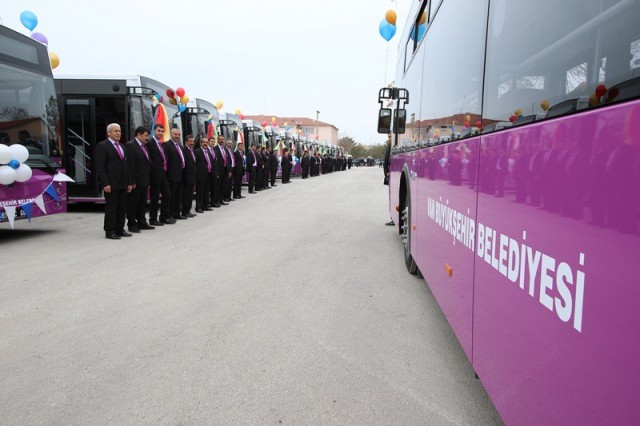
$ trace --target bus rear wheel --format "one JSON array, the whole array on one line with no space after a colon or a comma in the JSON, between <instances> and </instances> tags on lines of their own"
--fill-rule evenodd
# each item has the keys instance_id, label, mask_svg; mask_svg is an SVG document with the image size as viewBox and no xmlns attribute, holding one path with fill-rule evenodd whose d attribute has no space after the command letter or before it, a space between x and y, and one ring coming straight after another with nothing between
<instances>
[{"instance_id":1,"label":"bus rear wheel","mask_svg":"<svg viewBox=\"0 0 640 426\"><path fill-rule=\"evenodd\" d=\"M414 274L418 274L418 267L411 253L410 229L411 225L410 202L408 191L405 197L405 201L404 208L401 212L400 219L400 223L401 237L404 248L404 254L405 264L409 273Z\"/></svg>"}]
</instances>

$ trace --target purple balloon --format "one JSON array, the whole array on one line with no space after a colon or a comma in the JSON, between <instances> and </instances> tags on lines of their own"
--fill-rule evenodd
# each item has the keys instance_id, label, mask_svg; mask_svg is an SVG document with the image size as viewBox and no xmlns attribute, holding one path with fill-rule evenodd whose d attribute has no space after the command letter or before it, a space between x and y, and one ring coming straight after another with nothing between
<instances>
[{"instance_id":1,"label":"purple balloon","mask_svg":"<svg viewBox=\"0 0 640 426\"><path fill-rule=\"evenodd\" d=\"M48 46L48 41L47 37L43 34L38 32L35 32L31 34L31 38L43 44Z\"/></svg>"}]
</instances>

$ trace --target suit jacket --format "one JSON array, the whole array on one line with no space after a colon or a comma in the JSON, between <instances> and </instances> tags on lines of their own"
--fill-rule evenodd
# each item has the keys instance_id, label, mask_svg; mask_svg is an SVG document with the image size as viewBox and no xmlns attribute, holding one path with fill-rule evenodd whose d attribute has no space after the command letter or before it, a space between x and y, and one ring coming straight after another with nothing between
<instances>
[{"instance_id":1,"label":"suit jacket","mask_svg":"<svg viewBox=\"0 0 640 426\"><path fill-rule=\"evenodd\" d=\"M183 174L182 160L178 150L182 151L179 144L177 149L172 139L163 144L164 153L167 159L168 170L167 171L167 177L171 183L181 183Z\"/></svg>"},{"instance_id":2,"label":"suit jacket","mask_svg":"<svg viewBox=\"0 0 640 426\"><path fill-rule=\"evenodd\" d=\"M140 187L148 187L150 183L151 164L145 153L138 143L135 138L127 143L125 148L129 180L130 184Z\"/></svg>"},{"instance_id":3,"label":"suit jacket","mask_svg":"<svg viewBox=\"0 0 640 426\"><path fill-rule=\"evenodd\" d=\"M256 161L256 156L254 151L250 150L249 150L247 151L246 152L246 160L247 168L250 169Z\"/></svg>"},{"instance_id":4,"label":"suit jacket","mask_svg":"<svg viewBox=\"0 0 640 426\"><path fill-rule=\"evenodd\" d=\"M264 168L264 160L262 154L256 151L255 154L256 159L257 163L257 169L260 170Z\"/></svg>"},{"instance_id":5,"label":"suit jacket","mask_svg":"<svg viewBox=\"0 0 640 426\"><path fill-rule=\"evenodd\" d=\"M166 174L164 170L164 161L162 156L160 150L163 144L161 143L159 148L156 141L153 137L148 141L147 147L149 151L151 162L151 166L150 185L158 185L166 178Z\"/></svg>"},{"instance_id":6,"label":"suit jacket","mask_svg":"<svg viewBox=\"0 0 640 426\"><path fill-rule=\"evenodd\" d=\"M270 167L270 158L269 154L265 151L264 152L263 150L262 155L263 162L265 169L269 169Z\"/></svg>"},{"instance_id":7,"label":"suit jacket","mask_svg":"<svg viewBox=\"0 0 640 426\"><path fill-rule=\"evenodd\" d=\"M287 155L283 155L281 162L282 171L289 170L292 168L291 161L291 157L288 153Z\"/></svg>"},{"instance_id":8,"label":"suit jacket","mask_svg":"<svg viewBox=\"0 0 640 426\"><path fill-rule=\"evenodd\" d=\"M301 167L305 169L310 167L310 161L309 157L307 157L303 156L301 160Z\"/></svg>"},{"instance_id":9,"label":"suit jacket","mask_svg":"<svg viewBox=\"0 0 640 426\"><path fill-rule=\"evenodd\" d=\"M127 166L126 161L126 154L124 148L122 149L124 158L121 159L116 149L108 139L97 144L95 154L96 169L99 187L103 188L107 186L111 186L111 190L116 191L125 189L129 183Z\"/></svg>"},{"instance_id":10,"label":"suit jacket","mask_svg":"<svg viewBox=\"0 0 640 426\"><path fill-rule=\"evenodd\" d=\"M197 181L201 182L205 181L209 178L210 174L208 168L208 164L204 155L209 156L209 153L204 151L203 149L198 149L194 151L196 156L195 171L196 169L196 177ZM212 167L213 172L213 160L209 157L210 162Z\"/></svg>"},{"instance_id":11,"label":"suit jacket","mask_svg":"<svg viewBox=\"0 0 640 426\"><path fill-rule=\"evenodd\" d=\"M240 174L244 172L244 163L243 153L238 150L234 152L235 163L236 165L236 173L240 173Z\"/></svg>"},{"instance_id":12,"label":"suit jacket","mask_svg":"<svg viewBox=\"0 0 640 426\"><path fill-rule=\"evenodd\" d=\"M186 185L191 185L195 182L196 176L196 165L194 157L195 157L195 150L193 150L193 157L192 154L192 150L185 146L183 146L182 149L185 160L185 167L183 170L183 183Z\"/></svg>"},{"instance_id":13,"label":"suit jacket","mask_svg":"<svg viewBox=\"0 0 640 426\"><path fill-rule=\"evenodd\" d=\"M270 169L272 173L273 173L277 172L278 166L278 159L275 153L271 152L273 153L270 153Z\"/></svg>"},{"instance_id":14,"label":"suit jacket","mask_svg":"<svg viewBox=\"0 0 640 426\"><path fill-rule=\"evenodd\" d=\"M228 151L226 151L226 147L223 155L220 145L216 145L214 148L215 154L216 152L216 157L219 162L219 166L221 170L221 173L227 174L230 172L231 168L231 161L229 157ZM226 166L224 163L224 158L226 158ZM222 156L224 155L225 157Z\"/></svg>"},{"instance_id":15,"label":"suit jacket","mask_svg":"<svg viewBox=\"0 0 640 426\"><path fill-rule=\"evenodd\" d=\"M212 175L217 178L221 177L224 172L224 168L223 161L220 154L219 150L209 148L210 151L213 150L213 153L209 152L210 156L212 160Z\"/></svg>"}]
</instances>

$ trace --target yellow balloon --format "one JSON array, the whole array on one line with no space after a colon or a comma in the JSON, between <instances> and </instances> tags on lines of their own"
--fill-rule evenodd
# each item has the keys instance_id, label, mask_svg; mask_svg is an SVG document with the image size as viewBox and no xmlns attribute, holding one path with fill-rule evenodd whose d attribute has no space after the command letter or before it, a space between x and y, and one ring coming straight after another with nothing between
<instances>
[{"instance_id":1,"label":"yellow balloon","mask_svg":"<svg viewBox=\"0 0 640 426\"><path fill-rule=\"evenodd\" d=\"M419 25L421 25L425 23L426 21L426 11L424 11L421 16L419 21Z\"/></svg>"},{"instance_id":2,"label":"yellow balloon","mask_svg":"<svg viewBox=\"0 0 640 426\"><path fill-rule=\"evenodd\" d=\"M276 122L276 117L272 117L271 120L272 122Z\"/></svg>"},{"instance_id":3,"label":"yellow balloon","mask_svg":"<svg viewBox=\"0 0 640 426\"><path fill-rule=\"evenodd\" d=\"M223 103L222 101L218 101L216 104L217 109L220 110L223 108Z\"/></svg>"},{"instance_id":4,"label":"yellow balloon","mask_svg":"<svg viewBox=\"0 0 640 426\"><path fill-rule=\"evenodd\" d=\"M550 106L549 101L545 100L541 101L540 105L543 111L547 112Z\"/></svg>"},{"instance_id":5,"label":"yellow balloon","mask_svg":"<svg viewBox=\"0 0 640 426\"><path fill-rule=\"evenodd\" d=\"M240 115L241 113L241 111L238 107L236 110L235 108L235 113L236 115Z\"/></svg>"},{"instance_id":6,"label":"yellow balloon","mask_svg":"<svg viewBox=\"0 0 640 426\"><path fill-rule=\"evenodd\" d=\"M49 55L51 67L53 69L57 68L59 66L60 62L59 56L55 53L53 52L49 52Z\"/></svg>"},{"instance_id":7,"label":"yellow balloon","mask_svg":"<svg viewBox=\"0 0 640 426\"><path fill-rule=\"evenodd\" d=\"M289 125L288 124L287 122L284 122L284 125L285 127Z\"/></svg>"},{"instance_id":8,"label":"yellow balloon","mask_svg":"<svg viewBox=\"0 0 640 426\"><path fill-rule=\"evenodd\" d=\"M392 25L396 25L397 15L395 11L390 9L386 12L385 17L386 21Z\"/></svg>"},{"instance_id":9,"label":"yellow balloon","mask_svg":"<svg viewBox=\"0 0 640 426\"><path fill-rule=\"evenodd\" d=\"M522 116L522 110L518 108L514 112L514 116L515 114L517 118L518 117Z\"/></svg>"},{"instance_id":10,"label":"yellow balloon","mask_svg":"<svg viewBox=\"0 0 640 426\"><path fill-rule=\"evenodd\" d=\"M187 104L189 102L190 98L186 95L185 94L182 98L181 96L181 103L183 104Z\"/></svg>"}]
</instances>

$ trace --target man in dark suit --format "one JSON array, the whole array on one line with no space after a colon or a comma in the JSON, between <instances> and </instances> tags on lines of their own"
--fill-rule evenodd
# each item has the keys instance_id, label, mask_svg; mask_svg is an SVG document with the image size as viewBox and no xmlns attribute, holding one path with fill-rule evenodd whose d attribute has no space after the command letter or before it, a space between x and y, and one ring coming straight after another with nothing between
<instances>
[{"instance_id":1,"label":"man in dark suit","mask_svg":"<svg viewBox=\"0 0 640 426\"><path fill-rule=\"evenodd\" d=\"M132 190L127 196L127 210L128 228L130 232L138 233L142 230L151 230L155 228L147 223L145 216L145 210L150 180L151 167L151 163L147 145L149 138L149 129L140 125L135 131L135 137L125 145L125 150L129 179L132 186Z\"/></svg>"},{"instance_id":2,"label":"man in dark suit","mask_svg":"<svg viewBox=\"0 0 640 426\"><path fill-rule=\"evenodd\" d=\"M292 159L289 153L289 148L284 148L284 150L281 162L282 174L282 183L285 184L290 183L290 175L292 167Z\"/></svg>"},{"instance_id":3,"label":"man in dark suit","mask_svg":"<svg viewBox=\"0 0 640 426\"><path fill-rule=\"evenodd\" d=\"M191 213L191 209L193 200L193 193L196 176L196 162L195 153L193 147L194 147L195 139L193 135L187 135L185 139L185 146L182 147L184 160L185 160L185 167L183 171L182 184L182 193L181 212L182 216L186 216L188 218L197 216L195 215L197 214Z\"/></svg>"},{"instance_id":4,"label":"man in dark suit","mask_svg":"<svg viewBox=\"0 0 640 426\"><path fill-rule=\"evenodd\" d=\"M262 146L257 146L254 153L256 157L257 166L256 167L256 180L255 191L262 191L264 188L264 170L265 166L261 151L262 151Z\"/></svg>"},{"instance_id":5,"label":"man in dark suit","mask_svg":"<svg viewBox=\"0 0 640 426\"><path fill-rule=\"evenodd\" d=\"M95 161L99 187L104 191L105 201L105 208L104 229L107 239L118 239L132 235L124 230L126 206L126 194L132 190L129 180L125 152L119 141L121 137L121 128L117 123L107 125L107 139L97 144L95 152Z\"/></svg>"},{"instance_id":6,"label":"man in dark suit","mask_svg":"<svg viewBox=\"0 0 640 426\"><path fill-rule=\"evenodd\" d=\"M310 164L310 159L307 151L305 150L302 157L301 161L302 175L302 179L305 179L309 177L309 173L311 162Z\"/></svg>"},{"instance_id":7,"label":"man in dark suit","mask_svg":"<svg viewBox=\"0 0 640 426\"><path fill-rule=\"evenodd\" d=\"M219 155L214 148L215 143L215 139L211 138L209 141L208 148L209 156L212 161L212 171L210 175L210 184L209 188L210 192L210 199L211 207L217 208L221 207L220 200L220 187L221 175L223 172L223 163Z\"/></svg>"},{"instance_id":8,"label":"man in dark suit","mask_svg":"<svg viewBox=\"0 0 640 426\"><path fill-rule=\"evenodd\" d=\"M248 193L253 194L257 193L254 191L256 179L257 162L256 153L256 145L252 143L251 150L247 151L246 158L247 169L249 173L248 186Z\"/></svg>"},{"instance_id":9,"label":"man in dark suit","mask_svg":"<svg viewBox=\"0 0 640 426\"><path fill-rule=\"evenodd\" d=\"M163 144L164 151L167 161L167 177L170 188L170 214L172 218L183 220L187 217L180 215L180 204L182 200L182 183L183 171L185 167L185 160L180 143L181 131L177 128L173 128L170 132L171 140Z\"/></svg>"},{"instance_id":10,"label":"man in dark suit","mask_svg":"<svg viewBox=\"0 0 640 426\"><path fill-rule=\"evenodd\" d=\"M261 153L263 161L264 168L263 169L263 189L270 189L269 185L270 163L270 158L267 152L267 151L266 147L261 147Z\"/></svg>"},{"instance_id":11,"label":"man in dark suit","mask_svg":"<svg viewBox=\"0 0 640 426\"><path fill-rule=\"evenodd\" d=\"M204 211L211 211L209 198L211 175L213 168L213 161L210 155L208 145L209 140L206 137L200 140L200 149L195 150L196 164L196 213L204 213Z\"/></svg>"},{"instance_id":12,"label":"man in dark suit","mask_svg":"<svg viewBox=\"0 0 640 426\"><path fill-rule=\"evenodd\" d=\"M228 205L226 195L231 175L231 161L228 153L225 148L225 139L223 135L218 135L218 144L214 148L214 150L218 159L221 170L219 189L217 196L218 205Z\"/></svg>"},{"instance_id":13,"label":"man in dark suit","mask_svg":"<svg viewBox=\"0 0 640 426\"><path fill-rule=\"evenodd\" d=\"M175 224L175 219L171 218L169 214L170 188L166 174L167 170L167 162L163 147L164 136L165 128L160 124L156 124L153 129L154 134L147 145L149 151L151 163L150 188L149 223L154 226L163 226L165 223L170 224ZM162 203L160 209L160 216L158 221L158 209L160 202L160 195L162 195Z\"/></svg>"},{"instance_id":14,"label":"man in dark suit","mask_svg":"<svg viewBox=\"0 0 640 426\"><path fill-rule=\"evenodd\" d=\"M226 147L225 147L228 161L228 168L230 172L227 186L226 191L224 195L224 199L228 202L235 201L235 197L233 197L233 191L235 191L235 171L237 163L236 162L236 158L233 152L233 143L231 140L227 140L226 143Z\"/></svg>"},{"instance_id":15,"label":"man in dark suit","mask_svg":"<svg viewBox=\"0 0 640 426\"><path fill-rule=\"evenodd\" d=\"M309 165L310 171L309 176L311 177L316 176L316 170L317 160L315 156L316 155L311 154L309 158Z\"/></svg>"},{"instance_id":16,"label":"man in dark suit","mask_svg":"<svg viewBox=\"0 0 640 426\"><path fill-rule=\"evenodd\" d=\"M233 178L234 182L233 187L233 198L236 199L245 198L241 194L242 184L242 180L245 172L244 165L244 145L241 140L237 142L236 150L233 154L235 158L235 167L233 173Z\"/></svg>"},{"instance_id":17,"label":"man in dark suit","mask_svg":"<svg viewBox=\"0 0 640 426\"><path fill-rule=\"evenodd\" d=\"M270 158L269 164L270 170L269 174L270 176L270 183L271 187L277 186L275 183L279 162L277 155L273 152L273 148L269 146L268 150L268 154Z\"/></svg>"}]
</instances>

